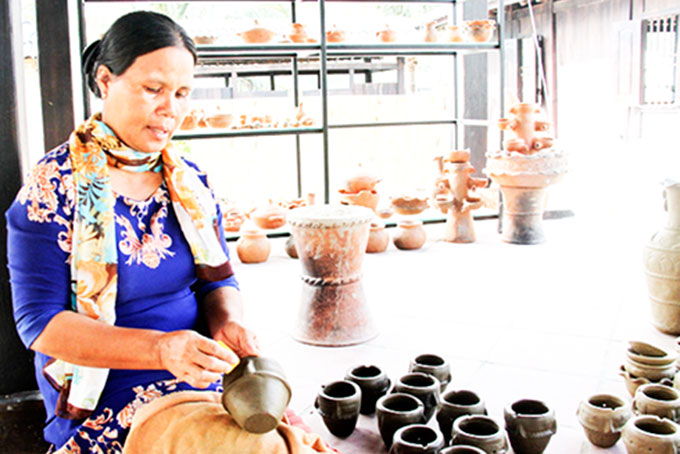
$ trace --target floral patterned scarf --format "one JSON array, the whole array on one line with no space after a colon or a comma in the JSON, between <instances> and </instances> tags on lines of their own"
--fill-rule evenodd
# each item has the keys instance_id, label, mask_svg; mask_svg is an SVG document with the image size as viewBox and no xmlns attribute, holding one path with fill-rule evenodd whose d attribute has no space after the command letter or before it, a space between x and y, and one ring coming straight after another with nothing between
<instances>
[{"instance_id":1,"label":"floral patterned scarf","mask_svg":"<svg viewBox=\"0 0 680 454\"><path fill-rule=\"evenodd\" d=\"M117 288L117 254L114 209L116 198L111 187L108 165L135 172L162 171L179 224L193 254L198 278L212 281L224 279L233 274L227 257L221 246L218 228L216 204L210 190L200 179L196 171L185 163L170 144L159 153L144 153L128 148L101 119L101 114L95 114L72 133L69 141L76 202L73 224L71 267L72 309L109 325L115 324L115 307ZM81 419L88 416L95 409L108 376L108 369L79 366L57 359L46 366L44 372L60 393L56 414L67 419Z\"/></svg>"}]
</instances>

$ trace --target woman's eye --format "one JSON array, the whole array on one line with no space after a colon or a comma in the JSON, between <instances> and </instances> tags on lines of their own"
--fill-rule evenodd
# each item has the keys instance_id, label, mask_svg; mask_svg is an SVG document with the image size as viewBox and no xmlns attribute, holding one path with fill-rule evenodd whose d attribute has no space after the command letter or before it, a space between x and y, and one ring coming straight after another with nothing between
<instances>
[{"instance_id":1,"label":"woman's eye","mask_svg":"<svg viewBox=\"0 0 680 454\"><path fill-rule=\"evenodd\" d=\"M158 88L146 86L145 89L147 91L154 94L157 94L161 92L161 88Z\"/></svg>"}]
</instances>

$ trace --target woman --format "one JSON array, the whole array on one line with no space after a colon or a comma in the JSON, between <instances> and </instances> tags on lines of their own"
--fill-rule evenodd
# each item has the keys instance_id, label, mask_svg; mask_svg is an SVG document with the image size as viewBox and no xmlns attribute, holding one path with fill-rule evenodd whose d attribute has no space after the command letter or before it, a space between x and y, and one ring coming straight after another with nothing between
<instances>
[{"instance_id":1,"label":"woman","mask_svg":"<svg viewBox=\"0 0 680 454\"><path fill-rule=\"evenodd\" d=\"M203 173L177 155L169 140L187 112L196 60L196 47L184 30L164 15L137 11L117 19L102 39L85 50L84 69L90 89L103 100L103 110L76 128L67 142L48 153L38 164L7 213L9 265L17 329L24 343L35 352L36 374L48 413L45 437L54 452L120 452L136 409L159 396L185 389L216 389L221 375L239 361L237 357L259 353L254 334L242 324L242 301L231 268L221 226L221 215Z\"/></svg>"}]
</instances>

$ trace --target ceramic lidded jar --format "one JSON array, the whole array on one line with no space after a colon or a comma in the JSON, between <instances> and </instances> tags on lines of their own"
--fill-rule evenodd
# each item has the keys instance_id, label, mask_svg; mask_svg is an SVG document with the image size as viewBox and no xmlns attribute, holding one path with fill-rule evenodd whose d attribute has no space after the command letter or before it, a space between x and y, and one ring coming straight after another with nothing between
<instances>
[{"instance_id":1,"label":"ceramic lidded jar","mask_svg":"<svg viewBox=\"0 0 680 454\"><path fill-rule=\"evenodd\" d=\"M504 454L508 453L508 443L505 435L498 424L491 418L487 416L477 415L469 415L458 418L454 423L452 431L452 445L464 444L478 447L490 454Z\"/></svg>"},{"instance_id":2,"label":"ceramic lidded jar","mask_svg":"<svg viewBox=\"0 0 680 454\"><path fill-rule=\"evenodd\" d=\"M554 410L550 408L542 401L530 399L522 399L504 407L504 417L507 434L514 452L529 454L541 454L547 446L551 438L555 434L557 427Z\"/></svg>"},{"instance_id":3,"label":"ceramic lidded jar","mask_svg":"<svg viewBox=\"0 0 680 454\"><path fill-rule=\"evenodd\" d=\"M647 243L644 249L643 258L646 273L648 288L648 293L651 303L652 317L654 326L662 332L678 335L680 332L680 182L667 180L664 185L665 208L668 213L666 223Z\"/></svg>"},{"instance_id":4,"label":"ceramic lidded jar","mask_svg":"<svg viewBox=\"0 0 680 454\"><path fill-rule=\"evenodd\" d=\"M384 252L388 247L390 239L389 235L385 229L384 223L377 220L371 221L368 241L366 249L366 253L377 253Z\"/></svg>"},{"instance_id":5,"label":"ceramic lidded jar","mask_svg":"<svg viewBox=\"0 0 680 454\"><path fill-rule=\"evenodd\" d=\"M396 247L401 250L412 250L419 249L426 243L426 233L421 220L415 219L405 219L399 221L397 230L393 237L393 242Z\"/></svg>"},{"instance_id":6,"label":"ceramic lidded jar","mask_svg":"<svg viewBox=\"0 0 680 454\"><path fill-rule=\"evenodd\" d=\"M587 437L590 442L598 447L607 448L613 446L619 439L624 426L633 414L630 405L626 404L622 399L616 396L605 394L592 395L589 399L580 403L577 410L577 419L582 426Z\"/></svg>"},{"instance_id":7,"label":"ceramic lidded jar","mask_svg":"<svg viewBox=\"0 0 680 454\"><path fill-rule=\"evenodd\" d=\"M423 424L415 424L401 427L394 435L393 442L388 454L437 454L444 445L444 440L441 434L433 428Z\"/></svg>"},{"instance_id":8,"label":"ceramic lidded jar","mask_svg":"<svg viewBox=\"0 0 680 454\"><path fill-rule=\"evenodd\" d=\"M669 420L660 418L654 415L642 415L630 419L623 428L622 438L628 454L678 454L680 451L680 426Z\"/></svg>"},{"instance_id":9,"label":"ceramic lidded jar","mask_svg":"<svg viewBox=\"0 0 680 454\"><path fill-rule=\"evenodd\" d=\"M245 229L241 234L236 246L238 256L242 263L260 263L264 262L268 259L271 249L271 243L263 231L258 229Z\"/></svg>"}]
</instances>

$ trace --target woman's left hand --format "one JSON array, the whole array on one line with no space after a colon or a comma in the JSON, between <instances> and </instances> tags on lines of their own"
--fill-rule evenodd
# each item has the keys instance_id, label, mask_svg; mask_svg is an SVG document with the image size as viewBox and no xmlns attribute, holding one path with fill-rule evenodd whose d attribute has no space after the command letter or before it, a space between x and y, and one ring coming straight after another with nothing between
<instances>
[{"instance_id":1,"label":"woman's left hand","mask_svg":"<svg viewBox=\"0 0 680 454\"><path fill-rule=\"evenodd\" d=\"M213 338L217 341L222 341L240 357L251 356L259 356L259 346L256 335L249 329L237 321L232 320L225 323L217 332L213 333Z\"/></svg>"}]
</instances>

